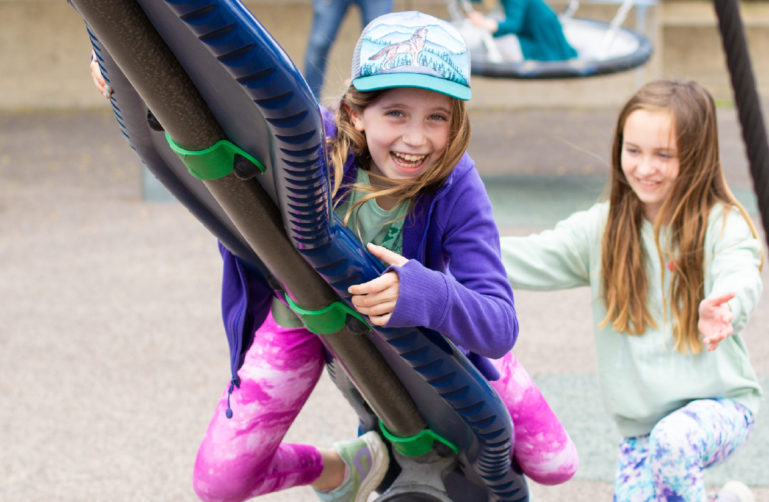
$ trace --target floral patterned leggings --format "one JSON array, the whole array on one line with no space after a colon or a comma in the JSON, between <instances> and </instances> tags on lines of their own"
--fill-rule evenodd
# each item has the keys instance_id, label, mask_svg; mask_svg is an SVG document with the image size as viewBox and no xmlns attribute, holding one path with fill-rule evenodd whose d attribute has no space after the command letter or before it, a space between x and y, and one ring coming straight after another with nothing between
<instances>
[{"instance_id":1,"label":"floral patterned leggings","mask_svg":"<svg viewBox=\"0 0 769 502\"><path fill-rule=\"evenodd\" d=\"M195 492L204 501L240 501L260 495L312 483L321 473L323 466L320 454L314 446L283 443L283 438L321 376L325 363L324 353L319 337L302 328L286 328L276 325L271 313L257 332L239 374L241 385L233 391L230 401L234 417L226 419L227 391L223 394L198 452L193 475ZM512 354L508 355L494 362L502 376L491 384L502 398L514 420L514 456L525 473L540 484L556 484L570 479L576 471L578 463L576 447L532 380Z\"/></svg>"},{"instance_id":2,"label":"floral patterned leggings","mask_svg":"<svg viewBox=\"0 0 769 502\"><path fill-rule=\"evenodd\" d=\"M663 500L670 501L703 502L707 500L703 473L703 469L723 461L746 441L754 420L751 412L734 400L726 399L702 399L693 401L671 413L657 423L649 435L623 438L619 446L619 457L614 486L614 502L647 502Z\"/></svg>"}]
</instances>

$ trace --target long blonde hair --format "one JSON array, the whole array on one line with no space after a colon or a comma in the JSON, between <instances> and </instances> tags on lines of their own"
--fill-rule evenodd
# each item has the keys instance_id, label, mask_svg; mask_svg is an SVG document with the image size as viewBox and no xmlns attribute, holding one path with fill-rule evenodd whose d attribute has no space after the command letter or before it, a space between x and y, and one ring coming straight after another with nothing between
<instances>
[{"instance_id":1,"label":"long blonde hair","mask_svg":"<svg viewBox=\"0 0 769 502\"><path fill-rule=\"evenodd\" d=\"M448 177L468 148L470 137L470 122L464 101L451 97L451 121L449 127L449 144L432 169L424 172L414 179L400 180L388 180L388 188L376 188L369 185L353 184L350 189L368 193L348 209L344 219L345 225L358 207L369 200L383 196L389 196L398 201L410 200L413 208L413 202L421 192L438 189ZM368 171L370 177L384 178L371 172L371 158L364 133L356 129L352 124L351 109L360 115L365 108L377 100L386 90L362 92L350 85L340 101L336 115L337 135L330 140L330 163L333 168L332 177L332 196L334 200L342 185L344 167L350 153L354 155L361 168Z\"/></svg>"},{"instance_id":2,"label":"long blonde hair","mask_svg":"<svg viewBox=\"0 0 769 502\"><path fill-rule=\"evenodd\" d=\"M703 350L698 328L698 307L704 296L704 243L710 211L717 202L741 212L756 236L756 230L745 210L734 197L726 183L720 158L715 104L710 94L694 81L670 79L651 82L636 92L621 110L617 121L612 148L608 219L602 241L603 296L608 314L601 324L611 323L616 331L642 336L648 326L658 326L647 308L648 284L646 273L647 258L642 245L641 229L644 216L643 205L629 185L621 166L624 126L629 115L638 109L668 111L673 121L679 161L679 173L654 222L655 241L664 276L667 264L672 274L669 294L671 310L675 321L673 331L676 351L684 353L689 349L695 354ZM660 229L663 224L669 226L670 240L664 251L660 246Z\"/></svg>"}]
</instances>

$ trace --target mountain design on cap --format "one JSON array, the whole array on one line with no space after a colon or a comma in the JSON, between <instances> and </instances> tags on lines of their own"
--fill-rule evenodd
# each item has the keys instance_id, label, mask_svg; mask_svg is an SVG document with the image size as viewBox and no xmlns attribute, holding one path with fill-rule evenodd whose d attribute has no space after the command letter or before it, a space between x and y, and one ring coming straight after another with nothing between
<instances>
[{"instance_id":1,"label":"mountain design on cap","mask_svg":"<svg viewBox=\"0 0 769 502\"><path fill-rule=\"evenodd\" d=\"M434 74L434 76L467 86L468 69L462 64L467 61L467 51L463 40L454 37L440 26L436 25L409 27L398 25L381 25L364 34L360 42L359 51L360 63L358 77L395 73Z\"/></svg>"}]
</instances>

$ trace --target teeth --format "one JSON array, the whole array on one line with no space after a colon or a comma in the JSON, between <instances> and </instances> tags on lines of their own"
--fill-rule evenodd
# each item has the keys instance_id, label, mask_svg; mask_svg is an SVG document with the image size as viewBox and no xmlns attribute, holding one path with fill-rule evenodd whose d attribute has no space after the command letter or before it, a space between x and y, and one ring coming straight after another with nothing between
<instances>
[{"instance_id":1,"label":"teeth","mask_svg":"<svg viewBox=\"0 0 769 502\"><path fill-rule=\"evenodd\" d=\"M393 153L391 154L399 161L406 163L415 164L415 165L421 163L428 155L405 154L399 153Z\"/></svg>"}]
</instances>

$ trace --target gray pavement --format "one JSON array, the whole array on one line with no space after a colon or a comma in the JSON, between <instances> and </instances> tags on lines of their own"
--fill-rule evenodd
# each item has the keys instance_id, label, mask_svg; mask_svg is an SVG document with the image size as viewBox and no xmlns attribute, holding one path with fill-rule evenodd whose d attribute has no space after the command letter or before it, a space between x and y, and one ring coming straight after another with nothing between
<instances>
[{"instance_id":1,"label":"gray pavement","mask_svg":"<svg viewBox=\"0 0 769 502\"><path fill-rule=\"evenodd\" d=\"M0 338L0 501L194 501L190 478L196 450L220 393L229 379L227 345L219 320L219 258L212 237L180 204L143 199L141 167L106 110L47 113L0 113ZM607 171L608 150L616 109L510 111L472 110L474 137L470 148L488 185L502 234L520 234L544 228L598 197ZM576 479L558 487L530 486L537 502L610 500L616 431L603 413L595 384L595 362L586 289L549 293L516 292L522 332L515 352L536 379L573 436L582 456ZM325 376L287 437L292 441L325 445L354 433L356 416ZM731 477L752 485L757 501L769 502L769 422L762 415L750 443L723 467L707 473L707 482L714 487ZM752 212L756 207L733 109L720 109L722 152L731 186ZM765 294L745 334L754 366L769 389L769 295ZM314 501L309 489L301 488L259 499L267 501Z\"/></svg>"}]
</instances>

